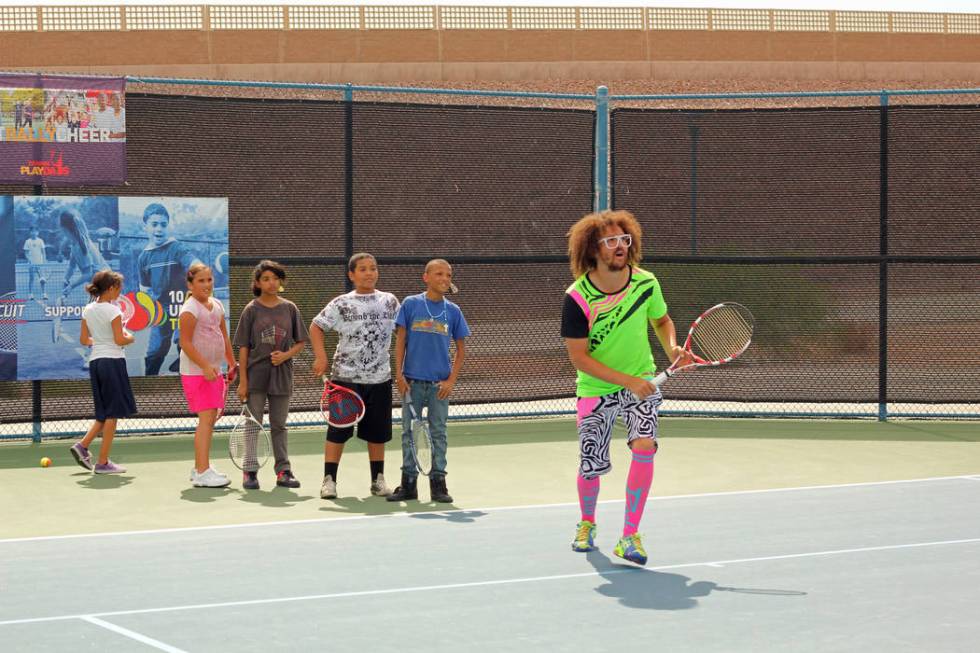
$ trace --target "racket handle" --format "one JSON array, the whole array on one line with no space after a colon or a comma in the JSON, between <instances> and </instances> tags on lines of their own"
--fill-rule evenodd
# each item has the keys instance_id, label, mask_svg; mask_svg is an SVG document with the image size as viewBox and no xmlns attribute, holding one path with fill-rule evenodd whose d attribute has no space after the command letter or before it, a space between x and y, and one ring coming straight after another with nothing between
<instances>
[{"instance_id":1,"label":"racket handle","mask_svg":"<svg viewBox=\"0 0 980 653\"><path fill-rule=\"evenodd\" d=\"M653 384L659 388L670 376L666 371L664 371L657 375L652 381Z\"/></svg>"}]
</instances>

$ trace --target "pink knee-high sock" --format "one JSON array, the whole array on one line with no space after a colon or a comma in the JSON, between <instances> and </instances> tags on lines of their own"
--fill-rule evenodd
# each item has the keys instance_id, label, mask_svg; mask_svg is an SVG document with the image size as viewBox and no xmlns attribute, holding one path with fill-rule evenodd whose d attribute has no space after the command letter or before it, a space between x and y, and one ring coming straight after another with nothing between
<instances>
[{"instance_id":1,"label":"pink knee-high sock","mask_svg":"<svg viewBox=\"0 0 980 653\"><path fill-rule=\"evenodd\" d=\"M595 522L595 517L596 505L600 487L600 476L596 476L590 479L585 478L579 473L577 484L582 517L583 521Z\"/></svg>"},{"instance_id":2,"label":"pink knee-high sock","mask_svg":"<svg viewBox=\"0 0 980 653\"><path fill-rule=\"evenodd\" d=\"M632 456L632 461L627 480L625 520L623 533L624 537L631 535L637 532L651 485L654 473L654 457L655 451L633 451Z\"/></svg>"}]
</instances>

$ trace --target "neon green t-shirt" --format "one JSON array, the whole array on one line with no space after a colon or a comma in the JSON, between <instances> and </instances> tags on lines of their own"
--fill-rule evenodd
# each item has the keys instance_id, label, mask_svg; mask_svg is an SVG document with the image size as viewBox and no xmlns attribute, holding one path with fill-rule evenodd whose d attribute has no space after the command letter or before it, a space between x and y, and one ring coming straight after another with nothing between
<instances>
[{"instance_id":1,"label":"neon green t-shirt","mask_svg":"<svg viewBox=\"0 0 980 653\"><path fill-rule=\"evenodd\" d=\"M567 338L588 338L588 351L591 356L609 367L632 376L652 377L656 370L649 339L649 322L663 317L668 311L659 282L653 274L640 268L632 267L629 281L625 287L609 295L597 289L586 275L581 276L566 291L562 316L561 336ZM577 378L577 397L603 396L619 391L622 387L602 380L579 371Z\"/></svg>"}]
</instances>

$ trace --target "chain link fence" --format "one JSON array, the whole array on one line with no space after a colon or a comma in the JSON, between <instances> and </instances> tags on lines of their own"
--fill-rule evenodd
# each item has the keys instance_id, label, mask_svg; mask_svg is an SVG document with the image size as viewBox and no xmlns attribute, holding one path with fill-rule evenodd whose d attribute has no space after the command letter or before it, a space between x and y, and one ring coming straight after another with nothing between
<instances>
[{"instance_id":1,"label":"chain link fence","mask_svg":"<svg viewBox=\"0 0 980 653\"><path fill-rule=\"evenodd\" d=\"M721 300L738 301L754 310L759 328L751 350L730 369L679 376L665 387L667 414L980 418L980 275L978 201L980 106L970 104L736 109L662 109L634 97L621 109L612 96L608 127L594 109L463 104L457 91L446 104L378 101L385 91L372 87L368 102L340 88L316 88L316 98L285 99L134 93L127 95L129 182L125 188L73 188L72 195L229 197L231 264L229 287L233 331L241 308L250 300L251 267L261 258L277 259L288 267L286 294L309 321L330 298L347 291L346 258L355 251L371 251L380 262L379 287L401 298L422 291L421 269L431 257L450 259L461 292L456 297L473 331L461 377L453 396L453 418L570 414L574 409L574 374L559 333L561 298L571 279L564 254L569 225L593 208L597 194L597 143L609 127L611 206L635 212L645 229L644 263L660 277L679 332L703 309ZM82 432L91 418L91 395L85 381L0 383L0 438L58 437ZM176 377L133 378L140 416L122 424L121 432L161 433L194 429ZM291 424L318 424L319 382L309 374L310 350L297 359ZM5 186L0 194L25 194L25 188ZM234 396L226 412L237 412Z\"/></svg>"}]
</instances>

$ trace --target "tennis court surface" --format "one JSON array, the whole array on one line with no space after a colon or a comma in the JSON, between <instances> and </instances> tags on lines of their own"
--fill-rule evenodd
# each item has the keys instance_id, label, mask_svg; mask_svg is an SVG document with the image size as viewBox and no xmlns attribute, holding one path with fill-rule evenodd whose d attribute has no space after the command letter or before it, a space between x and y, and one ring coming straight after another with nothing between
<instances>
[{"instance_id":1,"label":"tennis court surface","mask_svg":"<svg viewBox=\"0 0 980 653\"><path fill-rule=\"evenodd\" d=\"M426 650L616 650L638 646L677 651L973 651L980 635L975 615L980 595L980 439L975 424L666 419L653 490L641 527L651 562L642 570L611 556L622 523L625 447L614 460L615 472L604 479L598 515L598 551L577 555L569 547L579 513L574 492L575 444L571 421L452 425L450 459L452 507L420 502L409 510L367 496L367 466L363 450L353 449L342 463L338 502L317 498L320 433L298 433L293 439L293 464L305 486L244 494L238 483L223 491L191 489L186 482L189 439L137 438L118 442L119 458L131 471L122 477L92 478L57 454L53 468L26 467L27 459L64 450L65 442L4 446L0 497L12 510L0 532L0 640L5 651ZM389 477L397 457L389 450Z\"/></svg>"}]
</instances>

